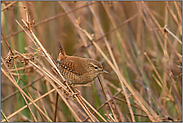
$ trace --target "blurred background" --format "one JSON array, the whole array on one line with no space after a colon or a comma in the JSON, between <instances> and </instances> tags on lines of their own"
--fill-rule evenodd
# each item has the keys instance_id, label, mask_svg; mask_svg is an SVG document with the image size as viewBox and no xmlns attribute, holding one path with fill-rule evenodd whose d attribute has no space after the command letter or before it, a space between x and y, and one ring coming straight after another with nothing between
<instances>
[{"instance_id":1,"label":"blurred background","mask_svg":"<svg viewBox=\"0 0 183 123\"><path fill-rule=\"evenodd\" d=\"M105 82L107 87L113 96L118 90L122 88L117 75L90 41L76 26L76 20L80 20L80 27L89 33L94 35L94 39L108 58L114 63L114 58L120 71L128 83L136 89L155 112L164 120L168 117L172 121L182 121L182 40L182 1L144 2L119 2L115 1L107 2L97 2L81 1L61 2L23 1L19 2L5 1L1 1L1 31L10 45L11 49L19 51L21 53L35 52L34 49L27 51L28 47L36 48L29 38L16 22L16 20L23 25L21 19L26 20L26 11L28 12L29 18L32 23L32 29L36 36L55 61L59 53L58 44L59 39L62 43L67 55L74 55L86 58L92 58L102 62L104 69L110 73L101 75L101 80ZM9 116L14 113L25 104L19 93L13 94L17 89L1 71L1 108L5 115ZM97 80L92 85L87 87L78 87L83 97L92 105L97 109L101 105L106 101ZM23 87L40 77L37 73L23 70L18 75L14 71L14 76L20 86ZM115 98L120 111L124 117L123 121L132 121L127 104L126 104L124 95L122 93ZM46 80L42 78L34 85L25 88L36 99L38 95L34 87L42 94L47 92ZM57 121L75 121L63 101L59 98L59 111L63 115L59 115ZM27 108L8 119L11 121L31 121L33 120ZM146 122L150 121L146 114L133 107L134 116L136 121ZM40 104L44 104L45 112L47 112L48 116L52 117L53 110L49 101L49 97L45 97ZM10 50L1 35L1 57L5 59ZM33 109L38 121L44 121L34 107ZM129 89L130 103L137 105ZM104 108L99 111L104 117L107 112L107 109ZM107 41L112 51L112 57L107 47L105 41ZM49 66L41 56L39 56L45 66ZM56 97L54 92L53 97ZM1 67L3 66L1 61Z\"/></svg>"}]
</instances>

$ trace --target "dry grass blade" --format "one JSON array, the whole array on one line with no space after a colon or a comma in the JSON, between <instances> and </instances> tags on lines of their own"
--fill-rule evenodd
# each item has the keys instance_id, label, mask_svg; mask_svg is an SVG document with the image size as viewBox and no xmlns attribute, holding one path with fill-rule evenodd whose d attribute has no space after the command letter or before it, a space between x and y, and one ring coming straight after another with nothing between
<instances>
[{"instance_id":1,"label":"dry grass blade","mask_svg":"<svg viewBox=\"0 0 183 123\"><path fill-rule=\"evenodd\" d=\"M141 96L134 88L130 86L122 76L119 71L120 70L117 70L111 62L103 52L99 46L95 43L95 40L94 42L92 38L89 34L85 34L90 37L87 37L90 39L96 48L98 50L108 63L115 72L119 78L119 80L123 82L126 86L130 92L131 92L134 97L138 102L142 108L147 114L149 118L150 119L152 120L150 121L159 121L160 119L159 117L153 110L144 100ZM85 31L87 30L83 31L84 33L88 33ZM149 113L151 112L152 114Z\"/></svg>"},{"instance_id":2,"label":"dry grass blade","mask_svg":"<svg viewBox=\"0 0 183 123\"><path fill-rule=\"evenodd\" d=\"M182 23L182 20L181 11L178 6L178 2L174 1L173 1L178 14L179 21Z\"/></svg>"},{"instance_id":3,"label":"dry grass blade","mask_svg":"<svg viewBox=\"0 0 183 123\"><path fill-rule=\"evenodd\" d=\"M182 49L182 1L95 1L33 1L1 1L1 34L2 38L1 45L1 106L2 122L46 122L50 121L59 122L182 122L182 116ZM107 71L110 74L100 74L90 83L84 86L80 85L70 84L75 82L70 81L66 82L68 74L62 71L61 64L57 64L55 61L61 58L60 50L58 44L58 40L61 42L68 57L65 57L65 61L72 57L91 58L101 63L102 69Z\"/></svg>"},{"instance_id":4,"label":"dry grass blade","mask_svg":"<svg viewBox=\"0 0 183 123\"><path fill-rule=\"evenodd\" d=\"M177 38L168 28L167 30L167 25L165 25L164 28L165 32L167 32L173 37L182 45L182 42L179 38L178 40L178 36Z\"/></svg>"},{"instance_id":5,"label":"dry grass blade","mask_svg":"<svg viewBox=\"0 0 183 123\"><path fill-rule=\"evenodd\" d=\"M104 119L104 122L107 122L103 116L94 108L89 104L91 103L89 103L82 97L81 97L84 102L95 112L99 117L100 115L100 119L101 117L103 121Z\"/></svg>"},{"instance_id":6,"label":"dry grass blade","mask_svg":"<svg viewBox=\"0 0 183 123\"><path fill-rule=\"evenodd\" d=\"M60 81L47 70L45 68L41 68L31 61L21 54L19 52L15 51L17 53L21 56L28 60L30 63L38 69L41 70L38 72L42 71L40 72L46 76L48 81L49 81L50 78L59 85L60 83ZM66 104L69 108L71 112L71 114L72 112L74 116L77 116L74 112L70 105L65 98L58 89L55 85L54 83L50 83L57 91ZM65 91L69 93L69 91L65 88L63 88L64 86L61 88L66 90ZM77 117L75 118L79 121L81 120Z\"/></svg>"},{"instance_id":7,"label":"dry grass blade","mask_svg":"<svg viewBox=\"0 0 183 123\"><path fill-rule=\"evenodd\" d=\"M5 101L13 96L19 92L18 90L8 96L2 99L1 98L1 103ZM28 84L22 88L22 90L26 88L27 87L28 87L34 83L39 81L37 80L41 80L39 79L43 78L43 76L38 79Z\"/></svg>"},{"instance_id":8,"label":"dry grass blade","mask_svg":"<svg viewBox=\"0 0 183 123\"><path fill-rule=\"evenodd\" d=\"M120 80L123 90L124 90L124 94L126 98L127 102L130 112L132 119L133 122L135 122L135 118L133 114L133 113L130 103L126 90L124 85ZM115 29L116 25L115 26L114 21L111 16L112 15L109 11L109 7L105 4L103 3L105 2L102 2L103 6L107 6L108 7L104 7L108 14L113 24L113 25ZM117 69L119 70L118 66L116 62L116 60L113 60L114 64L115 63ZM108 45L108 49L112 54L111 50L110 50ZM114 57L113 54L110 55L113 56L112 59L115 59L114 58ZM120 33L117 33L119 37L120 37L119 34ZM106 42L105 41L105 43L106 43Z\"/></svg>"},{"instance_id":9,"label":"dry grass blade","mask_svg":"<svg viewBox=\"0 0 183 123\"><path fill-rule=\"evenodd\" d=\"M112 68L115 72L121 81L123 81L126 86L132 94L134 97L138 102L142 108L147 114L152 121L158 121L159 119L159 117L143 99L137 91L134 91L136 90L132 88L134 87L130 87L128 83L126 81L116 69L110 61L102 51L98 45L93 41L94 46L98 49L101 54ZM155 116L152 117L149 111L153 112L153 115Z\"/></svg>"},{"instance_id":10,"label":"dry grass blade","mask_svg":"<svg viewBox=\"0 0 183 123\"><path fill-rule=\"evenodd\" d=\"M105 45L106 45L110 55L112 59L113 63L117 70L119 70L116 60L114 57L113 53L112 52L111 47L110 47L106 37L104 37L104 39ZM129 108L133 121L135 122L135 120L131 107L129 103L130 103L129 100L126 90L125 86L124 85L120 79L120 82L124 92L126 100L127 100ZM95 18L96 22L101 34L104 35L104 33L102 29L101 24L99 22L98 16L97 16L92 7L93 6L89 6L90 10ZM109 104L111 109L114 117L116 122L117 121L118 121L116 117L112 108L111 108L111 104ZM92 41L93 40L91 36L90 40Z\"/></svg>"},{"instance_id":11,"label":"dry grass blade","mask_svg":"<svg viewBox=\"0 0 183 123\"><path fill-rule=\"evenodd\" d=\"M31 29L30 32L35 40L36 40L36 42L43 52L45 56L46 54L46 58L48 58L48 62L54 67L52 68L55 68L57 72L58 72L60 76L63 80L64 82L65 80L63 76L62 76L56 65L53 60L47 52L46 50L42 45L35 35ZM26 26L26 22L22 19L22 20ZM31 38L31 39L33 42L35 41ZM24 31L26 32L25 29ZM20 24L19 23L19 25L20 25ZM27 27L28 29L28 26ZM28 34L28 33L27 32L27 34ZM29 35L29 37L30 37L30 36Z\"/></svg>"},{"instance_id":12,"label":"dry grass blade","mask_svg":"<svg viewBox=\"0 0 183 123\"><path fill-rule=\"evenodd\" d=\"M25 105L25 106L19 109L7 117L7 119L9 119L17 114L26 108L27 108L27 105ZM33 101L36 102L43 98L51 93L55 91L55 89L52 89L52 90L46 93L38 98ZM30 102L29 105L33 104L34 103ZM5 120L1 120L1 122L5 122Z\"/></svg>"},{"instance_id":13,"label":"dry grass blade","mask_svg":"<svg viewBox=\"0 0 183 123\"><path fill-rule=\"evenodd\" d=\"M174 20L177 25L178 26L179 26L179 22L176 16L170 7L168 2L166 2L166 8L167 6L169 13L170 11L170 14Z\"/></svg>"},{"instance_id":14,"label":"dry grass blade","mask_svg":"<svg viewBox=\"0 0 183 123\"><path fill-rule=\"evenodd\" d=\"M21 94L24 100L27 105L28 109L30 110L31 114L36 122L37 120L35 116L32 111L32 110L29 105L26 99L22 93L23 90L17 85L17 87L19 87L20 94ZM10 77L11 75L11 79L13 80L11 80L13 83L14 85L16 82L9 69L2 58L1 56L1 59L8 72L10 75L10 76L6 76L10 79ZM4 71L2 68L3 72L4 72ZM20 90L21 90L21 91L20 92Z\"/></svg>"},{"instance_id":15,"label":"dry grass blade","mask_svg":"<svg viewBox=\"0 0 183 123\"><path fill-rule=\"evenodd\" d=\"M164 86L160 86L162 87L166 90L166 94L167 92L170 97L169 97L173 103L174 102L175 102L174 98L173 98L168 89L166 85L165 86L163 81L156 69L154 65L153 66L152 62L147 54L148 53L144 53L144 54L150 63L153 67L154 70L158 77L161 81L161 84ZM174 88L173 86L170 86L171 87L173 92L177 94L173 94L176 96L176 100L178 97L178 101L177 99L178 103L179 109L181 109L180 101L180 97L177 92ZM180 114L179 110L178 111ZM171 85L171 83L169 84Z\"/></svg>"},{"instance_id":16,"label":"dry grass blade","mask_svg":"<svg viewBox=\"0 0 183 123\"><path fill-rule=\"evenodd\" d=\"M55 64L50 56L47 52L46 50L39 41L32 31L31 29L30 32L33 37L36 41L35 45L36 44L38 44L38 45L42 50L48 59L50 64L55 68L61 77L62 77L63 81L65 81L65 80L62 75L61 75L59 70L58 69L55 65ZM94 121L93 116L91 116L91 114L89 110L87 108L84 103L80 102L83 100L79 100L79 98L75 95L74 95L77 100L79 103L90 117L90 118L94 123L95 119ZM25 26L27 24L22 20L24 22ZM33 62L31 63L34 64L36 66ZM75 92L70 91L73 93ZM32 37L31 40L33 40ZM25 29L24 31L26 32ZM61 83L56 83L59 84ZM31 37L30 35L29 37ZM28 25L27 26L28 28ZM38 69L38 66L37 67Z\"/></svg>"},{"instance_id":17,"label":"dry grass blade","mask_svg":"<svg viewBox=\"0 0 183 123\"><path fill-rule=\"evenodd\" d=\"M14 78L13 79L9 77L11 76L7 75L5 71L1 68L1 70L8 78L19 90L25 97L26 95L26 99L27 97L29 101L31 101L38 110L50 121L52 121L48 116L47 118L47 114L46 116L45 113L35 104L29 96L27 96L27 94L19 87L17 83L13 80ZM5 63L3 59L1 57L1 59L5 66ZM10 73L10 75L11 75L11 74Z\"/></svg>"},{"instance_id":18,"label":"dry grass blade","mask_svg":"<svg viewBox=\"0 0 183 123\"><path fill-rule=\"evenodd\" d=\"M94 4L98 2L96 1L94 2L89 3L91 4L84 5L77 8L73 9L70 11L59 14L52 17L46 19L37 23L34 25L33 26L35 27L42 24L50 21L57 18L65 15L69 13L73 13L72 12L80 9L88 6ZM10 37L15 35L23 31L24 30L20 30L20 31L15 32L7 36L6 37L6 38L10 38Z\"/></svg>"},{"instance_id":19,"label":"dry grass blade","mask_svg":"<svg viewBox=\"0 0 183 123\"><path fill-rule=\"evenodd\" d=\"M2 7L1 12L3 11L17 2L19 1L14 1L12 2L3 8Z\"/></svg>"}]
</instances>

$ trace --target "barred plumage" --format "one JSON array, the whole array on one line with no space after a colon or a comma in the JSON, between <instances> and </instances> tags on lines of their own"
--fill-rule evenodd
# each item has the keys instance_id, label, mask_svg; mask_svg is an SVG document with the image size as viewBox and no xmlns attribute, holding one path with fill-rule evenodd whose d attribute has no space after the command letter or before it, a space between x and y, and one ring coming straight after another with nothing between
<instances>
[{"instance_id":1,"label":"barred plumage","mask_svg":"<svg viewBox=\"0 0 183 123\"><path fill-rule=\"evenodd\" d=\"M87 58L83 58L74 56L68 56L66 55L63 47L60 42L59 46L60 52L58 57L57 60L58 65L62 75L63 75L66 80L67 81L72 84L86 84L94 80L99 74L103 73L107 73L107 71L103 70L103 68L101 64L97 61L92 59Z\"/></svg>"}]
</instances>

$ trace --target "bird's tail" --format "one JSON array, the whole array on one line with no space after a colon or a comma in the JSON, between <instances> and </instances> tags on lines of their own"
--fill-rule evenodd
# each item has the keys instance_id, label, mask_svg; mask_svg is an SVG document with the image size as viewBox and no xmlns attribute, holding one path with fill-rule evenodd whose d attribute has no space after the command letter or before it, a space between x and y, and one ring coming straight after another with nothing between
<instances>
[{"instance_id":1,"label":"bird's tail","mask_svg":"<svg viewBox=\"0 0 183 123\"><path fill-rule=\"evenodd\" d=\"M58 61L62 61L66 59L66 54L64 49L60 41L58 42L59 44L59 55L57 59Z\"/></svg>"}]
</instances>

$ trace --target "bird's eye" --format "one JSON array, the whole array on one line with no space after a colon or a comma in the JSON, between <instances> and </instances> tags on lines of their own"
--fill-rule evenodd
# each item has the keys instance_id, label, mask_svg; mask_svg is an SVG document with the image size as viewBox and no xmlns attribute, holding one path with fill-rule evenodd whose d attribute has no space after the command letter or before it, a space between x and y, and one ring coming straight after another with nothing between
<instances>
[{"instance_id":1,"label":"bird's eye","mask_svg":"<svg viewBox=\"0 0 183 123\"><path fill-rule=\"evenodd\" d=\"M96 69L98 69L98 67L93 67Z\"/></svg>"}]
</instances>

